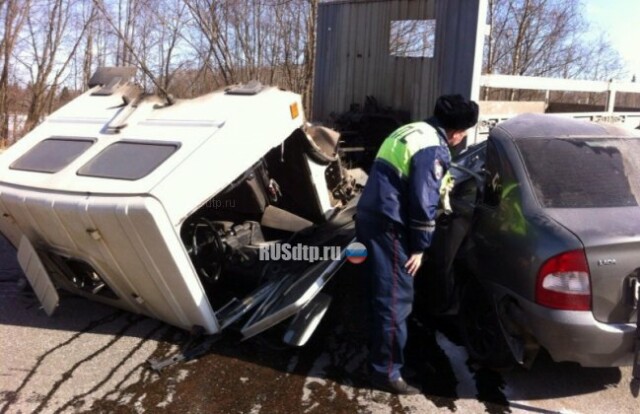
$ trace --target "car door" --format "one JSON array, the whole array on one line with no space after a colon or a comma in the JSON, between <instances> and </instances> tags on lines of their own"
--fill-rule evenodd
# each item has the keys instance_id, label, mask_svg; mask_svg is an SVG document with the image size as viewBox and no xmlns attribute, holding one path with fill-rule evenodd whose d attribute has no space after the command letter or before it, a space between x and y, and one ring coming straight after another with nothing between
<instances>
[{"instance_id":1,"label":"car door","mask_svg":"<svg viewBox=\"0 0 640 414\"><path fill-rule=\"evenodd\" d=\"M465 259L466 245L474 210L483 184L482 170L484 165L486 141L475 146L470 147L454 158L449 171L455 184L449 195L452 211L448 214L440 210L436 223L436 230L426 255L427 259L420 271L420 276L416 277L415 284L416 289L419 293L416 297L416 308L429 314L439 314L451 311L455 303L458 283L460 279L458 275L458 264Z\"/></svg>"},{"instance_id":2,"label":"car door","mask_svg":"<svg viewBox=\"0 0 640 414\"><path fill-rule=\"evenodd\" d=\"M471 228L470 236L474 246L471 264L473 273L484 280L505 284L509 284L515 274L522 272L522 257L526 254L527 248L527 224L523 213L522 200L519 184L515 176L512 165L499 143L490 138L487 144L486 159L484 173L485 177L484 188L474 213L474 218Z\"/></svg>"}]
</instances>

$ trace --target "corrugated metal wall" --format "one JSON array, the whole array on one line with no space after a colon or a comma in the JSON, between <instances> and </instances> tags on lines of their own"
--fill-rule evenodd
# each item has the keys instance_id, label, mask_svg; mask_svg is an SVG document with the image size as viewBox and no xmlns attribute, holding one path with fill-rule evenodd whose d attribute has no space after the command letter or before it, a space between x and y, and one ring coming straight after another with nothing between
<instances>
[{"instance_id":1,"label":"corrugated metal wall","mask_svg":"<svg viewBox=\"0 0 640 414\"><path fill-rule=\"evenodd\" d=\"M313 116L315 121L327 122L332 112L339 113L349 110L351 103L364 104L366 95L374 96L380 105L409 111L413 119L421 119L431 115L435 98L444 93L460 93L471 96L478 16L480 0L377 0L361 1L354 0L341 2L321 3L318 16ZM389 51L391 20L423 20L436 19L436 33L435 54L434 58L412 58L392 56Z\"/></svg>"}]
</instances>

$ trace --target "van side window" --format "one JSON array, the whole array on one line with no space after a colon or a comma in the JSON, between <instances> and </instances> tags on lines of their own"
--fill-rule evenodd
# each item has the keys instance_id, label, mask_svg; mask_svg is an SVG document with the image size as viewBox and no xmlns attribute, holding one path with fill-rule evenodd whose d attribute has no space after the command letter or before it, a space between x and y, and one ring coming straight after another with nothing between
<instances>
[{"instance_id":1,"label":"van side window","mask_svg":"<svg viewBox=\"0 0 640 414\"><path fill-rule=\"evenodd\" d=\"M70 164L85 152L90 147L94 144L95 138L57 137L51 137L42 141L37 144L12 164L9 169L53 174L59 172Z\"/></svg>"},{"instance_id":2,"label":"van side window","mask_svg":"<svg viewBox=\"0 0 640 414\"><path fill-rule=\"evenodd\" d=\"M137 180L147 176L157 168L174 153L181 145L175 142L141 141L123 140L110 145L99 153L78 170L77 175L92 177L127 180Z\"/></svg>"}]
</instances>

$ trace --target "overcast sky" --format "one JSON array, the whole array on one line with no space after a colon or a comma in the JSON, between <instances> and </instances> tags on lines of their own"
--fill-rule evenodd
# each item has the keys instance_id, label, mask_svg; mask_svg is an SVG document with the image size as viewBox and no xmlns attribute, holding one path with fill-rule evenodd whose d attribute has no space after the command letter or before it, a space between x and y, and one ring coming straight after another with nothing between
<instances>
[{"instance_id":1,"label":"overcast sky","mask_svg":"<svg viewBox=\"0 0 640 414\"><path fill-rule=\"evenodd\" d=\"M609 38L614 48L618 50L622 57L626 62L629 73L629 78L624 80L629 80L634 73L640 79L640 0L584 0L586 7L587 16L593 25L600 28L609 35Z\"/></svg>"}]
</instances>

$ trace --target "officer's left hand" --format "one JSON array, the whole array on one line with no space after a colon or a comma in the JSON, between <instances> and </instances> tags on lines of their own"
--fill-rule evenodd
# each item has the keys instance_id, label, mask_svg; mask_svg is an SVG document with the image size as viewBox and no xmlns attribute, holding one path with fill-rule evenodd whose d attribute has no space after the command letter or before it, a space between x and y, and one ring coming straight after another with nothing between
<instances>
[{"instance_id":1,"label":"officer's left hand","mask_svg":"<svg viewBox=\"0 0 640 414\"><path fill-rule=\"evenodd\" d=\"M405 263L405 267L408 273L413 277L415 276L417 272L421 265L422 261L423 253L415 253L410 256L409 260Z\"/></svg>"}]
</instances>

